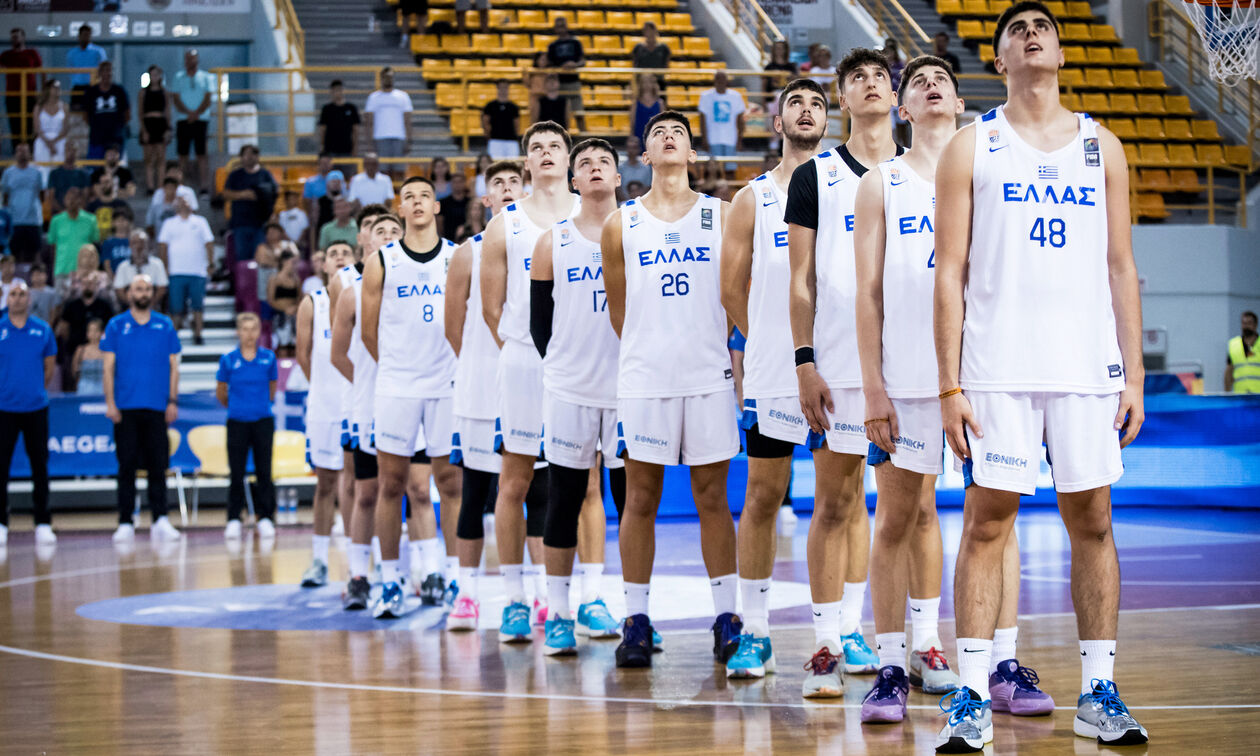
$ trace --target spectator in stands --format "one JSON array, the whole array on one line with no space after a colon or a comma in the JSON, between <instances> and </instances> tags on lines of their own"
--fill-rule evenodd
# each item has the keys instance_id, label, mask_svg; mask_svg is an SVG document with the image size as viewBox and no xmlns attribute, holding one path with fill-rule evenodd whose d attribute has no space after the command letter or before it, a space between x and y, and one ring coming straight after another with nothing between
<instances>
[{"instance_id":1,"label":"spectator in stands","mask_svg":"<svg viewBox=\"0 0 1260 756\"><path fill-rule=\"evenodd\" d=\"M326 192L316 200L316 209L315 222L312 226L311 241L311 249L323 248L319 243L318 233L325 225L333 220L335 215L334 209L336 202L347 198L349 194L346 190L344 176L339 169L329 172Z\"/></svg>"},{"instance_id":2,"label":"spectator in stands","mask_svg":"<svg viewBox=\"0 0 1260 756\"><path fill-rule=\"evenodd\" d=\"M661 96L660 85L656 76L648 73L641 73L636 76L635 82L637 92L630 108L629 119L631 126L631 135L642 143L646 135L646 127L649 120L666 108L665 102Z\"/></svg>"},{"instance_id":3,"label":"spectator in stands","mask_svg":"<svg viewBox=\"0 0 1260 756\"><path fill-rule=\"evenodd\" d=\"M1224 376L1224 391L1229 392L1247 394L1260 393L1260 353L1256 348L1258 337L1258 323L1256 313L1246 310L1241 317L1241 334L1230 339L1228 343L1227 364Z\"/></svg>"},{"instance_id":4,"label":"spectator in stands","mask_svg":"<svg viewBox=\"0 0 1260 756\"><path fill-rule=\"evenodd\" d=\"M76 267L68 282L68 297L77 297L85 287L89 279L93 281L99 297L106 300L113 306L113 296L110 284L110 277L101 267L100 256L96 246L92 244L85 244L80 249L77 256Z\"/></svg>"},{"instance_id":5,"label":"spectator in stands","mask_svg":"<svg viewBox=\"0 0 1260 756\"><path fill-rule=\"evenodd\" d=\"M560 93L560 78L555 74L549 74L545 77L543 94L535 100L531 120L534 124L543 121L552 121L568 129L570 122L569 99Z\"/></svg>"},{"instance_id":6,"label":"spectator in stands","mask_svg":"<svg viewBox=\"0 0 1260 756\"><path fill-rule=\"evenodd\" d=\"M702 163L702 176L698 190L702 193L728 202L731 197L730 187L726 179L726 175L720 163L712 157Z\"/></svg>"},{"instance_id":7,"label":"spectator in stands","mask_svg":"<svg viewBox=\"0 0 1260 756\"><path fill-rule=\"evenodd\" d=\"M89 129L87 158L91 160L103 158L108 145L120 145L125 142L127 126L131 118L130 105L127 93L122 87L114 83L112 77L112 62L104 61L98 67L97 82L86 89L83 95L83 110L88 122Z\"/></svg>"},{"instance_id":8,"label":"spectator in stands","mask_svg":"<svg viewBox=\"0 0 1260 756\"><path fill-rule=\"evenodd\" d=\"M343 82L338 78L331 82L329 90L331 100L322 107L318 123L318 139L322 152L337 156L352 156L356 154L361 120L357 106L345 100Z\"/></svg>"},{"instance_id":9,"label":"spectator in stands","mask_svg":"<svg viewBox=\"0 0 1260 756\"><path fill-rule=\"evenodd\" d=\"M640 197L646 192L647 188L642 182L635 180L627 183L625 189L627 199L636 199Z\"/></svg>"},{"instance_id":10,"label":"spectator in stands","mask_svg":"<svg viewBox=\"0 0 1260 756\"><path fill-rule=\"evenodd\" d=\"M354 212L368 205L375 204L391 204L395 194L391 177L379 171L379 160L375 152L367 152L363 157L363 170L350 180L348 196Z\"/></svg>"},{"instance_id":11,"label":"spectator in stands","mask_svg":"<svg viewBox=\"0 0 1260 756\"><path fill-rule=\"evenodd\" d=\"M118 465L117 479L119 526L113 537L116 543L126 544L134 538L135 477L137 469L147 470L148 499L153 521L151 534L155 539L177 540L180 534L167 520L166 474L169 463L167 429L177 416L180 343L178 334L170 319L152 310L153 298L152 284L145 276L137 276L127 293L131 308L109 321L100 348L105 354L104 389L107 417L115 423L114 435Z\"/></svg>"},{"instance_id":12,"label":"spectator in stands","mask_svg":"<svg viewBox=\"0 0 1260 756\"><path fill-rule=\"evenodd\" d=\"M65 160L65 146L70 124L67 118L67 110L61 99L61 83L55 79L51 79L44 84L35 108L35 134L33 150L35 163L56 163ZM52 169L40 165L41 172L46 179Z\"/></svg>"},{"instance_id":13,"label":"spectator in stands","mask_svg":"<svg viewBox=\"0 0 1260 756\"><path fill-rule=\"evenodd\" d=\"M320 217L320 211L319 200L327 194L329 174L334 171L332 154L322 151L317 157L316 170L315 174L304 179L302 187L303 200L312 223L312 237L307 243L314 248L315 242L314 237L323 221Z\"/></svg>"},{"instance_id":14,"label":"spectator in stands","mask_svg":"<svg viewBox=\"0 0 1260 756\"><path fill-rule=\"evenodd\" d=\"M20 279L16 278L16 261L12 254L4 253L0 255L0 311L4 310L7 305L7 298L10 290Z\"/></svg>"},{"instance_id":15,"label":"spectator in stands","mask_svg":"<svg viewBox=\"0 0 1260 756\"><path fill-rule=\"evenodd\" d=\"M110 175L119 197L129 198L135 195L137 188L133 173L125 166L121 164L121 147L117 144L111 144L106 147L104 155L104 165L96 167L91 173L91 181L94 186L98 183L102 175Z\"/></svg>"},{"instance_id":16,"label":"spectator in stands","mask_svg":"<svg viewBox=\"0 0 1260 756\"><path fill-rule=\"evenodd\" d=\"M962 74L960 60L954 53L948 51L950 39L948 32L942 30L935 35L933 41L934 48L933 55L942 59L950 64L955 74Z\"/></svg>"},{"instance_id":17,"label":"spectator in stands","mask_svg":"<svg viewBox=\"0 0 1260 756\"><path fill-rule=\"evenodd\" d=\"M43 180L39 170L31 163L31 150L27 143L19 143L15 149L15 162L0 174L0 189L4 195L4 207L10 212L12 227L8 249L23 263L34 262L42 247L42 208L40 200L43 186Z\"/></svg>"},{"instance_id":18,"label":"spectator in stands","mask_svg":"<svg viewBox=\"0 0 1260 756\"><path fill-rule=\"evenodd\" d=\"M131 216L132 212L128 203L119 197L114 180L107 174L102 174L94 186L93 196L86 206L86 210L94 215L97 221L99 238L105 238L111 233L114 217L118 215L126 215Z\"/></svg>"},{"instance_id":19,"label":"spectator in stands","mask_svg":"<svg viewBox=\"0 0 1260 756\"><path fill-rule=\"evenodd\" d=\"M9 73L6 77L6 95L5 100L10 132L14 137L29 142L33 139L36 133L34 127L33 116L39 91L35 74L26 74L24 83L22 74ZM42 67L42 59L37 50L27 47L24 29L14 27L11 31L11 47L0 54L0 67L12 69L30 68L35 69Z\"/></svg>"},{"instance_id":20,"label":"spectator in stands","mask_svg":"<svg viewBox=\"0 0 1260 756\"><path fill-rule=\"evenodd\" d=\"M165 166L165 173L159 191L156 191L150 201L150 206L146 215L146 222L151 226L149 230L151 235L155 235L160 223L151 223L147 219L156 212L160 220L174 213L174 196L181 196L187 201L191 209L195 212L199 212L199 203L197 193L193 188L183 183L184 175L179 160L168 160ZM165 188L165 184L168 179L173 179L175 183L174 193L168 200ZM154 210L154 206L161 206L160 210Z\"/></svg>"},{"instance_id":21,"label":"spectator in stands","mask_svg":"<svg viewBox=\"0 0 1260 756\"><path fill-rule=\"evenodd\" d=\"M462 34L467 32L466 25L466 14L472 5L472 0L455 0L455 13L458 32ZM479 11L479 29L481 33L487 33L489 28L489 12L491 8L490 0L476 0L476 6Z\"/></svg>"},{"instance_id":22,"label":"spectator in stands","mask_svg":"<svg viewBox=\"0 0 1260 756\"><path fill-rule=\"evenodd\" d=\"M312 294L324 285L323 271L325 259L325 252L322 250L316 250L311 254L310 261L311 274L301 281L301 295L306 296Z\"/></svg>"},{"instance_id":23,"label":"spectator in stands","mask_svg":"<svg viewBox=\"0 0 1260 756\"><path fill-rule=\"evenodd\" d=\"M53 248L54 264L54 280L59 293L65 293L64 280L67 284L70 276L75 271L79 250L83 245L98 242L100 237L99 229L95 216L83 209L83 190L77 187L69 187L64 194L65 210L53 216L49 224L48 241ZM72 149L68 145L67 152L68 156L72 155Z\"/></svg>"},{"instance_id":24,"label":"spectator in stands","mask_svg":"<svg viewBox=\"0 0 1260 756\"><path fill-rule=\"evenodd\" d=\"M568 102L568 111L577 116L578 131L586 132L579 75L575 71L585 65L584 52L581 42L570 33L567 19L563 16L556 16L553 30L557 37L548 45L547 52L548 66L554 68L563 68L567 72L560 74L559 82L564 95Z\"/></svg>"},{"instance_id":25,"label":"spectator in stands","mask_svg":"<svg viewBox=\"0 0 1260 756\"><path fill-rule=\"evenodd\" d=\"M412 133L410 113L413 109L411 98L406 92L394 88L394 73L392 68L387 66L382 69L379 75L379 88L368 95L364 110L367 128L371 132L377 154L384 158L404 157L408 152Z\"/></svg>"},{"instance_id":26,"label":"spectator in stands","mask_svg":"<svg viewBox=\"0 0 1260 756\"><path fill-rule=\"evenodd\" d=\"M456 172L450 179L450 194L440 201L440 215L442 220L443 237L458 243L481 231L481 218L474 206L475 199L469 189L466 177L462 172Z\"/></svg>"},{"instance_id":27,"label":"spectator in stands","mask_svg":"<svg viewBox=\"0 0 1260 756\"><path fill-rule=\"evenodd\" d=\"M629 194L629 183L638 181L643 187L650 187L652 168L641 161L643 151L643 144L640 138L632 135L627 139L626 148L626 158L619 168L620 175L627 194Z\"/></svg>"},{"instance_id":28,"label":"spectator in stands","mask_svg":"<svg viewBox=\"0 0 1260 756\"><path fill-rule=\"evenodd\" d=\"M496 84L496 98L485 104L481 117L482 130L488 138L487 149L492 159L512 159L520 156L520 109L510 98L510 81L501 78Z\"/></svg>"},{"instance_id":29,"label":"spectator in stands","mask_svg":"<svg viewBox=\"0 0 1260 756\"><path fill-rule=\"evenodd\" d=\"M704 91L699 97L699 110L701 115L702 131L697 140L702 147L707 147L710 156L732 156L742 149L746 106L744 98L740 92L728 88L729 80L725 70L719 69L714 76L714 87ZM734 164L726 164L726 172L734 172Z\"/></svg>"},{"instance_id":30,"label":"spectator in stands","mask_svg":"<svg viewBox=\"0 0 1260 756\"><path fill-rule=\"evenodd\" d=\"M278 269L281 256L287 252L296 255L298 251L294 243L285 237L285 232L282 226L276 223L268 223L264 228L264 239L257 247L253 258L257 265L257 291L261 293L264 300L269 287L270 279Z\"/></svg>"},{"instance_id":31,"label":"spectator in stands","mask_svg":"<svg viewBox=\"0 0 1260 756\"><path fill-rule=\"evenodd\" d=\"M67 52L66 65L71 68L86 69L97 69L100 64L108 59L105 49L91 42L92 28L88 23L81 23L77 30L77 45ZM82 111L82 95L91 83L91 73L75 73L70 77L71 91L70 110L78 112Z\"/></svg>"},{"instance_id":32,"label":"spectator in stands","mask_svg":"<svg viewBox=\"0 0 1260 756\"><path fill-rule=\"evenodd\" d=\"M62 387L64 391L71 392L75 389L74 376L71 367L71 361L79 346L87 341L87 324L96 319L107 321L113 316L114 310L109 301L102 295L98 288L98 280L94 277L89 277L84 280L80 293L65 303L55 330L61 347L62 363Z\"/></svg>"},{"instance_id":33,"label":"spectator in stands","mask_svg":"<svg viewBox=\"0 0 1260 756\"><path fill-rule=\"evenodd\" d=\"M9 518L8 491L10 465L19 434L23 437L24 447L30 463L33 488L32 496L37 544L49 545L57 540L51 526L47 464L49 433L47 383L52 378L57 347L50 325L30 312L30 295L23 282L13 289L7 312L0 313L0 331L6 335L0 339L0 552L7 542Z\"/></svg>"},{"instance_id":34,"label":"spectator in stands","mask_svg":"<svg viewBox=\"0 0 1260 756\"><path fill-rule=\"evenodd\" d=\"M31 313L35 315L50 325L55 326L60 314L60 300L55 289L48 285L49 280L47 268L42 262L37 262L28 270L29 288L31 300Z\"/></svg>"},{"instance_id":35,"label":"spectator in stands","mask_svg":"<svg viewBox=\"0 0 1260 756\"><path fill-rule=\"evenodd\" d=\"M160 185L167 148L171 138L171 99L164 85L164 74L162 68L156 65L150 65L147 71L149 83L141 90L139 98L140 128L140 142L143 148L143 156L146 186L150 193L155 192Z\"/></svg>"},{"instance_id":36,"label":"spectator in stands","mask_svg":"<svg viewBox=\"0 0 1260 756\"><path fill-rule=\"evenodd\" d=\"M246 145L240 149L240 165L230 173L226 180L223 197L231 202L229 224L239 256L246 257L256 248L262 237L261 228L271 218L278 193L277 183L269 171L260 164L260 152L256 145Z\"/></svg>"},{"instance_id":37,"label":"spectator in stands","mask_svg":"<svg viewBox=\"0 0 1260 756\"><path fill-rule=\"evenodd\" d=\"M179 192L180 187L176 179L168 176L163 181L161 190L155 194L146 214L145 224L149 231L154 234L160 229L162 222L175 214L175 207L176 199L183 197Z\"/></svg>"},{"instance_id":38,"label":"spectator in stands","mask_svg":"<svg viewBox=\"0 0 1260 756\"><path fill-rule=\"evenodd\" d=\"M77 147L73 141L66 141L64 145L64 159L63 163L50 171L47 182L47 189L50 193L50 201L52 212L57 213L65 209L65 196L69 189L90 190L91 186L91 181L89 172L77 165Z\"/></svg>"},{"instance_id":39,"label":"spectator in stands","mask_svg":"<svg viewBox=\"0 0 1260 756\"><path fill-rule=\"evenodd\" d=\"M523 83L528 92L529 100L528 106L531 116L535 112L538 98L544 95L545 83L547 75L544 71L548 66L548 59L545 51L535 56L533 67L524 69L523 76Z\"/></svg>"},{"instance_id":40,"label":"spectator in stands","mask_svg":"<svg viewBox=\"0 0 1260 756\"><path fill-rule=\"evenodd\" d=\"M169 310L177 329L182 328L184 312L192 311L192 328L194 345L203 345L202 330L206 282L214 267L214 236L205 218L192 212L185 201L176 198L176 215L163 222L158 236L159 256L167 261L170 286Z\"/></svg>"},{"instance_id":41,"label":"spectator in stands","mask_svg":"<svg viewBox=\"0 0 1260 756\"><path fill-rule=\"evenodd\" d=\"M659 32L655 23L651 21L646 21L642 28L643 41L636 44L633 48L631 54L634 68L655 69L668 69L670 60L671 51L667 45L659 41ZM655 74L659 86L663 87L665 82L663 74Z\"/></svg>"},{"instance_id":42,"label":"spectator in stands","mask_svg":"<svg viewBox=\"0 0 1260 756\"><path fill-rule=\"evenodd\" d=\"M339 197L333 203L333 218L320 227L317 247L322 250L337 241L344 241L353 247L356 243L358 234L358 227L353 217L353 209L350 202L345 197Z\"/></svg>"},{"instance_id":43,"label":"spectator in stands","mask_svg":"<svg viewBox=\"0 0 1260 756\"><path fill-rule=\"evenodd\" d=\"M808 67L809 78L823 87L825 91L829 93L829 98L833 100L837 93L835 72L832 63L832 51L829 46L822 44L816 44L810 48ZM802 72L807 70L802 66Z\"/></svg>"},{"instance_id":44,"label":"spectator in stands","mask_svg":"<svg viewBox=\"0 0 1260 756\"><path fill-rule=\"evenodd\" d=\"M479 199L487 195L487 190L485 178L486 171L493 162L488 153L483 152L478 155L475 166L474 191L475 196Z\"/></svg>"},{"instance_id":45,"label":"spectator in stands","mask_svg":"<svg viewBox=\"0 0 1260 756\"><path fill-rule=\"evenodd\" d=\"M77 348L72 358L71 371L75 380L75 394L80 395L103 396L104 353L100 351L99 344L104 332L105 320L93 319L87 324L86 341Z\"/></svg>"},{"instance_id":46,"label":"spectator in stands","mask_svg":"<svg viewBox=\"0 0 1260 756\"><path fill-rule=\"evenodd\" d=\"M434 189L435 199L440 200L450 195L451 190L450 186L451 170L449 161L445 158L440 156L432 159L430 164L429 177Z\"/></svg>"},{"instance_id":47,"label":"spectator in stands","mask_svg":"<svg viewBox=\"0 0 1260 756\"><path fill-rule=\"evenodd\" d=\"M271 277L266 295L268 303L272 311L272 342L281 357L293 357L296 340L295 327L295 318L300 301L303 286L297 274L297 255L285 252L281 256L279 270ZM312 265L316 261L312 255Z\"/></svg>"},{"instance_id":48,"label":"spectator in stands","mask_svg":"<svg viewBox=\"0 0 1260 756\"><path fill-rule=\"evenodd\" d=\"M790 60L790 47L786 40L779 40L772 43L771 54L771 60L765 65L765 72L780 72L784 75L772 79L771 89L782 89L792 79L798 75L798 66Z\"/></svg>"},{"instance_id":49,"label":"spectator in stands","mask_svg":"<svg viewBox=\"0 0 1260 756\"><path fill-rule=\"evenodd\" d=\"M163 261L150 253L150 237L143 229L133 229L129 242L130 257L119 265L114 277L113 284L118 301L125 306L130 306L127 296L131 283L138 276L143 275L148 276L153 287L153 306L155 310L162 310L161 306L166 294L169 281Z\"/></svg>"},{"instance_id":50,"label":"spectator in stands","mask_svg":"<svg viewBox=\"0 0 1260 756\"><path fill-rule=\"evenodd\" d=\"M401 48L408 48L411 36L421 34L427 26L429 0L400 0L399 5L405 27L400 44Z\"/></svg>"},{"instance_id":51,"label":"spectator in stands","mask_svg":"<svg viewBox=\"0 0 1260 756\"><path fill-rule=\"evenodd\" d=\"M211 177L206 149L210 108L217 86L216 78L210 72L199 70L199 52L195 49L187 49L184 54L184 68L174 75L171 87L172 104L178 116L175 124L177 153L184 176L189 176L189 153L195 154L197 159L197 185L201 193L208 193Z\"/></svg>"},{"instance_id":52,"label":"spectator in stands","mask_svg":"<svg viewBox=\"0 0 1260 756\"><path fill-rule=\"evenodd\" d=\"M893 91L897 91L900 84L901 74L904 69L905 65L902 59L897 41L891 37L885 39L885 44L881 51L888 63L890 68L890 81L893 87Z\"/></svg>"},{"instance_id":53,"label":"spectator in stands","mask_svg":"<svg viewBox=\"0 0 1260 756\"><path fill-rule=\"evenodd\" d=\"M114 216L109 237L104 239L100 243L101 255L105 270L112 276L116 275L119 266L131 257L130 247L132 226L130 214L119 213Z\"/></svg>"},{"instance_id":54,"label":"spectator in stands","mask_svg":"<svg viewBox=\"0 0 1260 756\"><path fill-rule=\"evenodd\" d=\"M305 235L310 225L310 220L307 212L301 205L299 196L297 192L290 190L285 192L285 209L278 213L277 217L279 225L283 228L286 237L296 244L305 244Z\"/></svg>"},{"instance_id":55,"label":"spectator in stands","mask_svg":"<svg viewBox=\"0 0 1260 756\"><path fill-rule=\"evenodd\" d=\"M259 539L270 539L275 537L274 518L275 499L271 465L275 423L272 408L278 382L278 360L273 350L257 346L262 326L257 314L246 312L235 317L239 346L220 358L216 376L216 399L227 408L226 443L230 474L225 539L232 540L241 538L241 514L246 502L247 462L252 451L256 481L255 511Z\"/></svg>"}]
</instances>

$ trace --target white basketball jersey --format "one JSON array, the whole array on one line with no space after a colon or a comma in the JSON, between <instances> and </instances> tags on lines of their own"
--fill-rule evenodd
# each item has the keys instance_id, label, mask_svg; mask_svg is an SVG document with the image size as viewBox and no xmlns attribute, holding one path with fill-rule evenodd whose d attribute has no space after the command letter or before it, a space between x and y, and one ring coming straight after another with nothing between
<instances>
[{"instance_id":1,"label":"white basketball jersey","mask_svg":"<svg viewBox=\"0 0 1260 756\"><path fill-rule=\"evenodd\" d=\"M376 387L376 395L407 398L441 398L451 396L456 363L454 352L445 338L444 323L444 297L447 271L456 246L443 238L437 256L425 263L416 262L398 240L381 249L384 271L383 287L377 340L379 360Z\"/></svg>"},{"instance_id":2,"label":"white basketball jersey","mask_svg":"<svg viewBox=\"0 0 1260 756\"><path fill-rule=\"evenodd\" d=\"M340 416L343 420L353 420L353 402L354 393L352 384L347 381L342 394ZM345 266L335 273L340 280L342 293L349 291L353 286L355 281L361 276L354 266ZM335 310L332 315L335 319ZM353 356L350 360L353 364ZM358 324L356 319L356 329Z\"/></svg>"},{"instance_id":3,"label":"white basketball jersey","mask_svg":"<svg viewBox=\"0 0 1260 756\"><path fill-rule=\"evenodd\" d=\"M584 406L614 409L617 401L616 385L619 342L608 315L600 243L584 237L573 221L566 219L552 228L552 251L554 312L552 334L543 363L544 388L549 393L567 402Z\"/></svg>"},{"instance_id":4,"label":"white basketball jersey","mask_svg":"<svg viewBox=\"0 0 1260 756\"><path fill-rule=\"evenodd\" d=\"M368 352L362 341L362 278L359 274L354 280L349 291L355 298L355 320L348 354L354 366L355 379L351 393L352 408L348 418L357 427L356 434L370 430L374 411L374 403L377 369L377 363Z\"/></svg>"},{"instance_id":5,"label":"white basketball jersey","mask_svg":"<svg viewBox=\"0 0 1260 756\"><path fill-rule=\"evenodd\" d=\"M933 333L935 263L934 244L935 205L935 184L919 176L900 156L878 166L882 181L886 237L883 270L883 309L882 352L883 376L888 397L915 398L935 397L938 392L938 371Z\"/></svg>"},{"instance_id":6,"label":"white basketball jersey","mask_svg":"<svg viewBox=\"0 0 1260 756\"><path fill-rule=\"evenodd\" d=\"M1124 381L1109 284L1108 243L1104 169L1097 127L1088 115L1078 114L1079 134L1067 146L1046 154L1023 142L998 107L977 119L973 176L973 222L965 302L960 378L963 389L1014 392L1031 391L1106 394L1121 391Z\"/></svg>"},{"instance_id":7,"label":"white basketball jersey","mask_svg":"<svg viewBox=\"0 0 1260 756\"><path fill-rule=\"evenodd\" d=\"M545 229L535 224L519 203L514 202L503 209L507 264L506 296L498 329L499 338L504 341L516 341L534 349L529 329L530 305L530 267L535 246ZM573 194L574 202L570 213L575 214L579 208L577 196Z\"/></svg>"},{"instance_id":8,"label":"white basketball jersey","mask_svg":"<svg viewBox=\"0 0 1260 756\"><path fill-rule=\"evenodd\" d=\"M788 250L788 228L784 218L786 195L767 172L752 182L753 199L756 204L752 264L748 303L749 330L744 359L744 395L753 398L782 398L796 396L798 392L788 302L790 283L790 270Z\"/></svg>"},{"instance_id":9,"label":"white basketball jersey","mask_svg":"<svg viewBox=\"0 0 1260 756\"><path fill-rule=\"evenodd\" d=\"M326 288L321 287L311 294L313 308L311 364L306 416L306 423L341 422L342 393L350 387L345 378L331 363L331 304Z\"/></svg>"},{"instance_id":10,"label":"white basketball jersey","mask_svg":"<svg viewBox=\"0 0 1260 756\"><path fill-rule=\"evenodd\" d=\"M460 352L456 369L453 409L454 415L474 419L493 420L496 416L496 370L499 348L483 316L480 282L480 270L483 236L479 234L470 239L471 257L471 279Z\"/></svg>"},{"instance_id":11,"label":"white basketball jersey","mask_svg":"<svg viewBox=\"0 0 1260 756\"><path fill-rule=\"evenodd\" d=\"M626 297L617 391L619 398L662 398L700 395L733 389L731 362L727 346L727 320L720 298L721 200L700 194L691 209L679 221L667 223L653 216L638 200L629 200L621 208L623 254L625 262Z\"/></svg>"},{"instance_id":12,"label":"white basketball jersey","mask_svg":"<svg viewBox=\"0 0 1260 756\"><path fill-rule=\"evenodd\" d=\"M837 388L861 388L861 373L857 347L856 320L856 273L854 251L854 213L856 192L860 178L849 166L836 150L828 150L812 158L817 170L818 222L815 251L816 289L816 311L813 331L816 366L821 376L829 386Z\"/></svg>"}]
</instances>

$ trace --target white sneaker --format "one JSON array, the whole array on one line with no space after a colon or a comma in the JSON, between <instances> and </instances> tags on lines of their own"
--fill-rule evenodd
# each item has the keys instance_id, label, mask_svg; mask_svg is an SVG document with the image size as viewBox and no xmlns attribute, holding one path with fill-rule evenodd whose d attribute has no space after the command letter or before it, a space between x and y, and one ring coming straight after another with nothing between
<instances>
[{"instance_id":1,"label":"white sneaker","mask_svg":"<svg viewBox=\"0 0 1260 756\"><path fill-rule=\"evenodd\" d=\"M179 540L181 536L180 531L171 524L168 517L162 516L151 526L150 533L152 539L174 541Z\"/></svg>"},{"instance_id":2,"label":"white sneaker","mask_svg":"<svg viewBox=\"0 0 1260 756\"><path fill-rule=\"evenodd\" d=\"M54 545L57 541L57 537L50 524L41 524L36 526L35 531L35 541L37 545Z\"/></svg>"},{"instance_id":3,"label":"white sneaker","mask_svg":"<svg viewBox=\"0 0 1260 756\"><path fill-rule=\"evenodd\" d=\"M233 519L228 521L224 530L224 536L225 540L240 540L242 533L242 525L240 519Z\"/></svg>"},{"instance_id":4,"label":"white sneaker","mask_svg":"<svg viewBox=\"0 0 1260 756\"><path fill-rule=\"evenodd\" d=\"M276 532L275 526L270 519L265 518L258 521L256 525L257 534L260 539L274 539Z\"/></svg>"},{"instance_id":5,"label":"white sneaker","mask_svg":"<svg viewBox=\"0 0 1260 756\"><path fill-rule=\"evenodd\" d=\"M340 512L336 512L331 531L331 536L339 538L345 536L344 520Z\"/></svg>"},{"instance_id":6,"label":"white sneaker","mask_svg":"<svg viewBox=\"0 0 1260 756\"><path fill-rule=\"evenodd\" d=\"M113 543L128 543L134 540L135 532L134 524L128 523L124 523L119 525L113 534L112 539Z\"/></svg>"}]
</instances>

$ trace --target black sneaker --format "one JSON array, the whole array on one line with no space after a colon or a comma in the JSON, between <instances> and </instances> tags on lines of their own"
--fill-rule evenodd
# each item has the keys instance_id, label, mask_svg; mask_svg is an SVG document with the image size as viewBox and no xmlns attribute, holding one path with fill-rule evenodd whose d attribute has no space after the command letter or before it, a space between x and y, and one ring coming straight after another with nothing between
<instances>
[{"instance_id":1,"label":"black sneaker","mask_svg":"<svg viewBox=\"0 0 1260 756\"><path fill-rule=\"evenodd\" d=\"M443 600L446 588L443 576L439 573L432 573L425 578L422 584L419 592L421 599L423 605L435 606L441 604Z\"/></svg>"},{"instance_id":2,"label":"black sneaker","mask_svg":"<svg viewBox=\"0 0 1260 756\"><path fill-rule=\"evenodd\" d=\"M713 652L715 661L724 664L735 654L739 647L739 639L743 627L742 622L738 615L728 612L718 616L711 628L714 636L714 648Z\"/></svg>"},{"instance_id":3,"label":"black sneaker","mask_svg":"<svg viewBox=\"0 0 1260 756\"><path fill-rule=\"evenodd\" d=\"M616 666L622 668L639 668L650 667L653 650L653 630L647 615L643 614L637 614L625 619L622 631L622 640L615 652Z\"/></svg>"},{"instance_id":4,"label":"black sneaker","mask_svg":"<svg viewBox=\"0 0 1260 756\"><path fill-rule=\"evenodd\" d=\"M349 611L366 609L370 599L370 584L366 577L360 576L351 579L347 584L343 594L343 610Z\"/></svg>"}]
</instances>

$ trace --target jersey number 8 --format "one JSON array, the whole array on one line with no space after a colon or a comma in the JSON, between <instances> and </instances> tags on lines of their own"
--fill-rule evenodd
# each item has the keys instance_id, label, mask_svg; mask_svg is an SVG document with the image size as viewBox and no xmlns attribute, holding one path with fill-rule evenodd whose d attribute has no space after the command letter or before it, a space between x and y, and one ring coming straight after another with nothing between
<instances>
[{"instance_id":1,"label":"jersey number 8","mask_svg":"<svg viewBox=\"0 0 1260 756\"><path fill-rule=\"evenodd\" d=\"M423 321L427 323L432 322L434 318L434 308L432 304L425 304L423 308Z\"/></svg>"},{"instance_id":2,"label":"jersey number 8","mask_svg":"<svg viewBox=\"0 0 1260 756\"><path fill-rule=\"evenodd\" d=\"M678 296L686 296L689 292L689 287L688 274L684 273L672 274L666 273L661 275L661 292L663 297Z\"/></svg>"}]
</instances>

